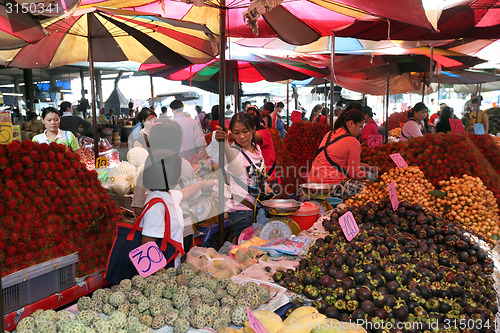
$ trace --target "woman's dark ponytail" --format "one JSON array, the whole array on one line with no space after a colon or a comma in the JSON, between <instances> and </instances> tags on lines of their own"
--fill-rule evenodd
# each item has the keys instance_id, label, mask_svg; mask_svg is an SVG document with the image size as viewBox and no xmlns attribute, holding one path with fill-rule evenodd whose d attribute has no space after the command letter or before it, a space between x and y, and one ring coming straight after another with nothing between
<instances>
[{"instance_id":1,"label":"woman's dark ponytail","mask_svg":"<svg viewBox=\"0 0 500 333\"><path fill-rule=\"evenodd\" d=\"M365 116L360 110L356 109L352 109L347 111L342 111L338 117L334 125L334 130L336 130L342 127L347 130L346 123L351 120L355 123L364 122L365 120Z\"/></svg>"}]
</instances>

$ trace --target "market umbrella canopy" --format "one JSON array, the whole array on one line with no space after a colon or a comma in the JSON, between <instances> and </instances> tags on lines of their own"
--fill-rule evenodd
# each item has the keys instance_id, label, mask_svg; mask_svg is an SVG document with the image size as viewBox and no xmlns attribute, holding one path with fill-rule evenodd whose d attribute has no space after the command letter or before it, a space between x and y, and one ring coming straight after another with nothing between
<instances>
[{"instance_id":1,"label":"market umbrella canopy","mask_svg":"<svg viewBox=\"0 0 500 333\"><path fill-rule=\"evenodd\" d=\"M227 0L223 6L221 0L180 1L170 0L157 1L145 0L82 0L81 6L97 6L132 9L159 14L166 17L192 21L204 24L215 33L219 35L219 8L227 9L227 28L226 35L230 37L278 37L293 45L301 45L310 43L323 36L329 36L335 31L352 24L357 20L394 20L428 29L432 28L422 4L420 0L387 0L383 1L363 0L280 0L276 1L254 0Z\"/></svg>"},{"instance_id":2,"label":"market umbrella canopy","mask_svg":"<svg viewBox=\"0 0 500 333\"><path fill-rule=\"evenodd\" d=\"M414 41L412 40L440 40L470 38L474 39L479 38L485 39L500 38L500 0L477 0L475 1L464 1L443 10L437 23L436 32L431 30L396 21L386 22L379 20L358 20L353 24L345 28L335 32L335 36L350 37L371 40L381 40L385 39Z\"/></svg>"},{"instance_id":3,"label":"market umbrella canopy","mask_svg":"<svg viewBox=\"0 0 500 333\"><path fill-rule=\"evenodd\" d=\"M38 20L28 13L24 13L16 9L15 3L9 2L0 3L0 50L5 49L9 49L21 47L39 40L46 36L46 33L40 24Z\"/></svg>"},{"instance_id":4,"label":"market umbrella canopy","mask_svg":"<svg viewBox=\"0 0 500 333\"><path fill-rule=\"evenodd\" d=\"M458 71L454 72L442 71L428 80L431 82L445 84L453 84L451 85L460 84L476 84L492 82L496 82L500 81L500 75L497 75L485 72L477 71L466 70L462 71Z\"/></svg>"},{"instance_id":5,"label":"market umbrella canopy","mask_svg":"<svg viewBox=\"0 0 500 333\"><path fill-rule=\"evenodd\" d=\"M329 74L329 70L326 66L316 67L297 61L281 58L272 58L262 55L250 55L241 59L233 59L227 61L226 81L234 82L236 80L240 82L249 83L264 81L275 82L290 79L304 80L310 77L323 77ZM160 64L144 64L138 69L145 74L156 76L161 76L169 80L182 81L219 81L219 59L215 59L205 64L196 64L180 69L170 67Z\"/></svg>"},{"instance_id":6,"label":"market umbrella canopy","mask_svg":"<svg viewBox=\"0 0 500 333\"><path fill-rule=\"evenodd\" d=\"M49 34L38 42L15 50L0 51L0 64L5 66L21 68L48 68L88 61L89 51L89 38L92 39L94 59L97 62L134 61L140 63L162 63L174 65L188 65L194 63L202 63L212 59L217 53L212 46L216 39L205 26L188 22L169 19L123 10L118 10L91 8L86 10L76 9L70 17L47 18L41 21L42 25Z\"/></svg>"}]
</instances>

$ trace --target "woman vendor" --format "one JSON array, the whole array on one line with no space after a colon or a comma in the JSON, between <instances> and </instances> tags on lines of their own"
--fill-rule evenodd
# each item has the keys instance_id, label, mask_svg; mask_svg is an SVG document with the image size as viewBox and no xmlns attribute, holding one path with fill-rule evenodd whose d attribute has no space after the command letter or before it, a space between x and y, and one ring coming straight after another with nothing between
<instances>
[{"instance_id":1,"label":"woman vendor","mask_svg":"<svg viewBox=\"0 0 500 333\"><path fill-rule=\"evenodd\" d=\"M419 102L408 112L408 116L409 120L402 126L401 132L400 141L404 142L410 139L423 136L426 132L426 129L424 121L428 114L428 110L424 103Z\"/></svg>"},{"instance_id":2,"label":"woman vendor","mask_svg":"<svg viewBox=\"0 0 500 333\"><path fill-rule=\"evenodd\" d=\"M337 185L333 191L332 196L342 197L355 195L363 190L365 185L364 179L375 180L375 176L371 172L363 171L361 166L368 167L367 165L360 162L361 147L357 137L359 137L365 120L365 115L359 110L355 109L351 109L340 114L334 125L334 129L325 135L319 147L309 175L309 182Z\"/></svg>"},{"instance_id":3,"label":"woman vendor","mask_svg":"<svg viewBox=\"0 0 500 333\"><path fill-rule=\"evenodd\" d=\"M32 141L39 143L43 143L50 144L51 142L55 142L59 144L63 144L69 147L74 151L76 151L80 149L77 139L71 131L65 131L59 129L60 121L60 116L57 109L53 107L48 107L42 110L42 122L46 129L42 134L39 134L33 137Z\"/></svg>"}]
</instances>

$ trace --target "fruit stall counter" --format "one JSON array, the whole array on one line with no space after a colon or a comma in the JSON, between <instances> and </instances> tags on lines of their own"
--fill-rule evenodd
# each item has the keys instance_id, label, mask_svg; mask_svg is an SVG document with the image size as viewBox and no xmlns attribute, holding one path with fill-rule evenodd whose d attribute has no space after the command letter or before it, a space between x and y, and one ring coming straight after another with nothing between
<instances>
[{"instance_id":1,"label":"fruit stall counter","mask_svg":"<svg viewBox=\"0 0 500 333\"><path fill-rule=\"evenodd\" d=\"M15 328L19 322L21 318L29 317L31 315L36 311L40 309L58 309L78 300L80 298L100 288L104 287L109 283L103 279L103 270L83 279L75 284L77 285L52 295L39 301L23 307L20 309L4 315L5 330L9 331Z\"/></svg>"}]
</instances>

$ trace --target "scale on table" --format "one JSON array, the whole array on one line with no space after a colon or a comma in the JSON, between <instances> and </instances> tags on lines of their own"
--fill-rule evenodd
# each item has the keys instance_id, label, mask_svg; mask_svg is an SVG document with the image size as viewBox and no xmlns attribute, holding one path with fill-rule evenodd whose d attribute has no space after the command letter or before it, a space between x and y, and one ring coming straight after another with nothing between
<instances>
[{"instance_id":1,"label":"scale on table","mask_svg":"<svg viewBox=\"0 0 500 333\"><path fill-rule=\"evenodd\" d=\"M326 199L330 197L332 190L333 192L334 186L327 184L305 183L300 185L302 192L302 197L307 201L313 202L320 207L320 215L322 215L326 212L334 208L328 203Z\"/></svg>"},{"instance_id":2,"label":"scale on table","mask_svg":"<svg viewBox=\"0 0 500 333\"><path fill-rule=\"evenodd\" d=\"M301 203L295 200L287 199L273 199L261 202L263 207L269 216L269 221L261 229L259 237L266 240L277 238L287 238L293 235L297 235L301 230L297 223L288 216L299 210Z\"/></svg>"},{"instance_id":3,"label":"scale on table","mask_svg":"<svg viewBox=\"0 0 500 333\"><path fill-rule=\"evenodd\" d=\"M212 209L212 204L210 200L205 197L201 196L189 201L189 210L191 215L193 219L193 223L197 223L203 221L204 221L210 217Z\"/></svg>"}]
</instances>

